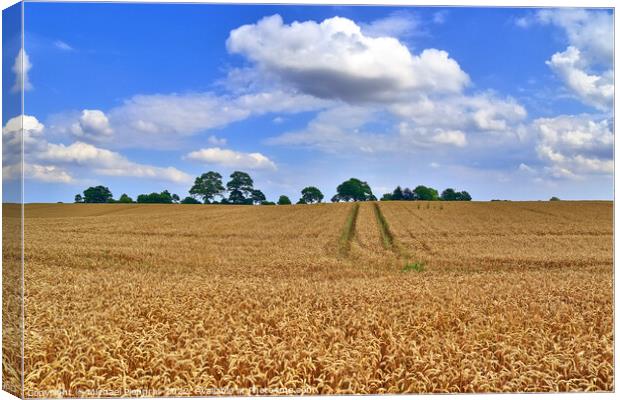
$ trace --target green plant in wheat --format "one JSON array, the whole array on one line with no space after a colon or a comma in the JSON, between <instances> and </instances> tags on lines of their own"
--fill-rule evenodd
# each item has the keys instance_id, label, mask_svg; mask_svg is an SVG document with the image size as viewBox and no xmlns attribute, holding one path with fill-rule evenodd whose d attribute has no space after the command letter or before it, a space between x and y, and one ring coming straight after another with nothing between
<instances>
[{"instance_id":1,"label":"green plant in wheat","mask_svg":"<svg viewBox=\"0 0 620 400\"><path fill-rule=\"evenodd\" d=\"M410 271L416 272L420 272L424 271L425 267L425 266L424 262L418 261L414 261L416 262L410 262L406 263L402 270L402 272L412 272Z\"/></svg>"}]
</instances>

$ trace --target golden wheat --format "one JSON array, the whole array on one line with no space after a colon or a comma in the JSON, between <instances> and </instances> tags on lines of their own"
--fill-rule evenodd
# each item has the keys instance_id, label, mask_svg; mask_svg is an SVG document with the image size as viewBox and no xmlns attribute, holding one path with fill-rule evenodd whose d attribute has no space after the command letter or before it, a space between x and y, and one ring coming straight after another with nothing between
<instances>
[{"instance_id":1,"label":"golden wheat","mask_svg":"<svg viewBox=\"0 0 620 400\"><path fill-rule=\"evenodd\" d=\"M22 260L21 245L22 241L21 230L21 206L14 204L3 204L3 213L2 228L3 232L2 241L3 248L2 259L2 346L3 350L2 367L3 389L16 396L21 397L22 393L21 387L22 377L21 369L22 361L22 306L23 302L22 293Z\"/></svg>"},{"instance_id":2,"label":"golden wheat","mask_svg":"<svg viewBox=\"0 0 620 400\"><path fill-rule=\"evenodd\" d=\"M41 393L61 396L180 395L282 393L382 393L613 390L613 332L612 203L449 203L387 202L379 205L394 237L394 246L384 246L372 203L360 204L349 248L343 254L341 240L353 204L266 207L183 205L27 205L25 213L26 264L25 345L25 393L29 398ZM424 272L400 272L405 262L425 261Z\"/></svg>"}]
</instances>

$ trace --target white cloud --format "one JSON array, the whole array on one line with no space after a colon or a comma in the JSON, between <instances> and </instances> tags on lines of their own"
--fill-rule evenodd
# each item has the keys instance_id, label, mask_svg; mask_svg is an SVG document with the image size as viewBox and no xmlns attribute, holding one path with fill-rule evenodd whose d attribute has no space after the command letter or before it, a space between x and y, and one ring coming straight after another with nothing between
<instances>
[{"instance_id":1,"label":"white cloud","mask_svg":"<svg viewBox=\"0 0 620 400\"><path fill-rule=\"evenodd\" d=\"M7 164L3 162L2 171L3 179L4 181L15 180L20 178L22 173L22 165L21 163L17 163Z\"/></svg>"},{"instance_id":2,"label":"white cloud","mask_svg":"<svg viewBox=\"0 0 620 400\"><path fill-rule=\"evenodd\" d=\"M27 179L32 179L44 182L53 183L73 183L74 179L68 172L56 166L51 165L29 164L24 164L24 177Z\"/></svg>"},{"instance_id":3,"label":"white cloud","mask_svg":"<svg viewBox=\"0 0 620 400\"><path fill-rule=\"evenodd\" d=\"M23 89L25 91L32 90L33 86L30 81L28 74L32 67L27 54L22 47L19 51L16 57L12 70L16 77L16 79L12 89L13 92L19 92Z\"/></svg>"},{"instance_id":4,"label":"white cloud","mask_svg":"<svg viewBox=\"0 0 620 400\"><path fill-rule=\"evenodd\" d=\"M36 117L27 115L22 115L9 119L2 129L2 152L3 160L2 165L3 179L10 180L17 179L21 179L23 167L23 176L27 179L33 179L44 182L67 183L73 182L71 175L65 170L56 166L30 162L31 154L38 151L46 146L47 144L43 136L44 126Z\"/></svg>"},{"instance_id":5,"label":"white cloud","mask_svg":"<svg viewBox=\"0 0 620 400\"><path fill-rule=\"evenodd\" d=\"M387 133L378 133L366 130L365 126L389 117L382 108L378 107L342 105L319 113L303 130L287 132L275 137L269 138L266 143L272 145L313 148L328 153L363 153L367 154L376 153L394 153L405 154L414 152L419 149L426 149L439 146L446 146L463 147L467 145L467 137L465 132L455 129L444 129L440 127L420 126L413 123L401 122Z\"/></svg>"},{"instance_id":6,"label":"white cloud","mask_svg":"<svg viewBox=\"0 0 620 400\"><path fill-rule=\"evenodd\" d=\"M464 132L457 130L452 131L441 131L437 132L434 136L430 139L437 143L444 144L448 144L453 145L459 147L464 147L467 143L466 136Z\"/></svg>"},{"instance_id":7,"label":"white cloud","mask_svg":"<svg viewBox=\"0 0 620 400\"><path fill-rule=\"evenodd\" d=\"M157 179L177 183L189 183L192 179L188 174L171 167L166 168L136 163L129 160L121 154L82 142L75 142L69 145L49 143L44 135L45 127L33 116L24 115L10 119L3 128L3 176L17 178L21 172L21 146L23 133L24 174L26 178L47 182L70 183L74 182L74 175L81 171L91 174L114 176L125 176Z\"/></svg>"},{"instance_id":8,"label":"white cloud","mask_svg":"<svg viewBox=\"0 0 620 400\"><path fill-rule=\"evenodd\" d=\"M82 110L80 118L73 124L72 124L70 129L73 134L78 137L88 137L97 140L101 140L111 136L113 132L107 116L100 110Z\"/></svg>"},{"instance_id":9,"label":"white cloud","mask_svg":"<svg viewBox=\"0 0 620 400\"><path fill-rule=\"evenodd\" d=\"M349 19L336 17L319 22L310 21L285 24L279 14L265 18L254 24L246 25L232 31L227 42L228 51L243 55L254 63L255 69L263 72L259 76L278 77L281 84L286 84L311 95L334 100L327 108L317 114L304 129L286 132L268 139L267 144L319 149L324 152L335 153L345 150L366 153L394 152L409 153L420 147L445 146L466 147L470 133L488 132L498 133L498 137L519 137L521 133L520 124L527 116L525 109L512 98L501 98L489 91L467 96L463 91L470 78L447 53L436 49L428 49L415 56L397 39L386 35L404 31L404 14L394 14L371 25L359 25ZM393 128L373 128L374 132L363 128L374 123ZM408 27L413 28L412 21L408 21ZM253 81L258 74L251 73Z\"/></svg>"},{"instance_id":10,"label":"white cloud","mask_svg":"<svg viewBox=\"0 0 620 400\"><path fill-rule=\"evenodd\" d=\"M312 111L324 108L332 104L331 103L308 95L289 90L276 89L276 90L263 91L255 93L250 93L236 97L232 102L234 106L256 115L260 115L268 113L295 113L307 111Z\"/></svg>"},{"instance_id":11,"label":"white cloud","mask_svg":"<svg viewBox=\"0 0 620 400\"><path fill-rule=\"evenodd\" d=\"M532 16L523 16L525 17L521 17L514 19L514 21L515 25L521 28L527 28L531 26L533 22L533 20Z\"/></svg>"},{"instance_id":12,"label":"white cloud","mask_svg":"<svg viewBox=\"0 0 620 400\"><path fill-rule=\"evenodd\" d=\"M281 145L297 147L306 147L315 148L327 153L336 153L344 150L349 151L360 151L366 153L385 151L393 146L381 136L361 132L360 128L374 119L376 110L370 107L342 105L318 113L305 129L297 131L286 132L278 136L267 139L266 143L272 145Z\"/></svg>"},{"instance_id":13,"label":"white cloud","mask_svg":"<svg viewBox=\"0 0 620 400\"><path fill-rule=\"evenodd\" d=\"M81 142L75 142L70 145L58 144L48 144L46 151L40 154L37 158L52 162L70 164L105 166L111 166L118 162L125 162L122 156L109 150L98 148L89 144Z\"/></svg>"},{"instance_id":14,"label":"white cloud","mask_svg":"<svg viewBox=\"0 0 620 400\"><path fill-rule=\"evenodd\" d=\"M304 92L321 98L342 99L351 102L376 101L391 101L407 92L460 92L469 82L469 77L445 51L434 49L426 49L419 55L412 55L408 48L393 37L374 37L366 36L359 25L349 19L338 17L327 19L319 24L314 21L294 22L290 25L284 24L279 14L261 19L257 24L244 25L232 31L227 41L227 47L230 52L244 55L266 73L274 75Z\"/></svg>"},{"instance_id":15,"label":"white cloud","mask_svg":"<svg viewBox=\"0 0 620 400\"><path fill-rule=\"evenodd\" d=\"M37 159L63 165L62 164L86 166L90 168L96 173L100 175L136 177L158 179L177 183L189 183L193 179L189 175L172 167L165 168L131 162L125 157L118 153L109 150L98 148L92 145L81 142L75 142L70 145L56 144L49 144L45 151L37 155Z\"/></svg>"},{"instance_id":16,"label":"white cloud","mask_svg":"<svg viewBox=\"0 0 620 400\"><path fill-rule=\"evenodd\" d=\"M613 174L613 147L614 137L612 123L606 119L597 119L589 115L569 116L565 115L552 118L541 118L534 121L533 126L538 135L536 150L540 159L548 163L547 171L554 177L580 177L590 174Z\"/></svg>"},{"instance_id":17,"label":"white cloud","mask_svg":"<svg viewBox=\"0 0 620 400\"><path fill-rule=\"evenodd\" d=\"M536 170L528 165L524 163L520 163L518 167L518 170L524 172L532 174L536 174Z\"/></svg>"},{"instance_id":18,"label":"white cloud","mask_svg":"<svg viewBox=\"0 0 620 400\"><path fill-rule=\"evenodd\" d=\"M535 14L516 20L517 25L526 28L535 23L556 26L563 30L566 35L568 46L564 51L554 53L546 63L564 83L583 103L594 107L600 110L610 110L613 105L614 89L613 82L614 78L613 69L614 43L613 14L606 10L566 9L544 9Z\"/></svg>"},{"instance_id":19,"label":"white cloud","mask_svg":"<svg viewBox=\"0 0 620 400\"><path fill-rule=\"evenodd\" d=\"M536 16L539 23L547 24L551 24L561 28L565 31L570 45L583 51L588 59L595 63L599 63L610 65L613 61L614 50L613 31L613 14L606 10L566 9L546 9L538 12Z\"/></svg>"},{"instance_id":20,"label":"white cloud","mask_svg":"<svg viewBox=\"0 0 620 400\"><path fill-rule=\"evenodd\" d=\"M512 98L501 98L491 93L480 93L471 96L461 95L444 96L440 97L420 96L413 98L407 102L394 103L389 108L392 113L406 121L411 122L418 126L433 127L441 127L445 129L460 129L480 131L503 132L514 130L515 124L525 119L527 113L525 109Z\"/></svg>"},{"instance_id":21,"label":"white cloud","mask_svg":"<svg viewBox=\"0 0 620 400\"><path fill-rule=\"evenodd\" d=\"M420 22L418 17L411 13L407 12L394 12L387 17L376 20L368 24L360 24L361 29L363 34L369 37L396 37L401 38L413 36L420 28Z\"/></svg>"},{"instance_id":22,"label":"white cloud","mask_svg":"<svg viewBox=\"0 0 620 400\"><path fill-rule=\"evenodd\" d=\"M610 109L613 105L614 97L613 71L611 69L607 71L601 76L588 74L583 68L587 63L583 60L580 50L570 45L564 52L555 53L547 63L551 68L565 83L572 91L576 93L583 102L602 110Z\"/></svg>"},{"instance_id":23,"label":"white cloud","mask_svg":"<svg viewBox=\"0 0 620 400\"><path fill-rule=\"evenodd\" d=\"M157 167L149 165L139 164L128 161L124 164L106 167L99 167L95 169L95 172L101 175L112 176L133 177L153 179L170 182L178 184L187 184L192 182L193 178L188 174L173 167Z\"/></svg>"},{"instance_id":24,"label":"white cloud","mask_svg":"<svg viewBox=\"0 0 620 400\"><path fill-rule=\"evenodd\" d=\"M224 127L234 122L243 120L255 115L261 115L271 113L294 113L315 110L328 106L327 102L307 95L281 90L274 90L233 96L219 96L213 93L203 93L136 95L127 100L120 106L113 108L106 113L99 111L96 116L99 124L95 125L94 117L86 130L84 115L77 121L60 121L58 129L63 132L62 126L69 126L68 130L78 134L82 132L90 133L79 138L91 140L106 138L105 133L111 137L121 137L123 140L107 141L118 147L168 148L176 146L182 138L191 136L211 129Z\"/></svg>"},{"instance_id":25,"label":"white cloud","mask_svg":"<svg viewBox=\"0 0 620 400\"><path fill-rule=\"evenodd\" d=\"M447 11L438 11L433 14L433 22L436 24L441 24L445 23L447 14Z\"/></svg>"},{"instance_id":26,"label":"white cloud","mask_svg":"<svg viewBox=\"0 0 620 400\"><path fill-rule=\"evenodd\" d=\"M227 140L224 138L220 138L214 135L210 135L207 140L208 143L215 146L224 146L227 144Z\"/></svg>"},{"instance_id":27,"label":"white cloud","mask_svg":"<svg viewBox=\"0 0 620 400\"><path fill-rule=\"evenodd\" d=\"M515 123L524 119L527 115L526 110L512 98L503 99L487 94L461 99L462 103L473 110L473 119L477 128L486 131L505 131L511 128Z\"/></svg>"},{"instance_id":28,"label":"white cloud","mask_svg":"<svg viewBox=\"0 0 620 400\"><path fill-rule=\"evenodd\" d=\"M68 112L52 115L50 129L54 133L63 136L70 134L84 142L104 142L109 146L147 148L176 148L186 138L216 128L220 128L253 116L275 113L296 113L317 110L329 106L331 102L288 90L273 89L264 91L234 95L217 95L211 92L201 93L137 95L125 100L123 104L105 112L101 110L84 110L80 113ZM210 144L221 146L223 142L215 143Z\"/></svg>"},{"instance_id":29,"label":"white cloud","mask_svg":"<svg viewBox=\"0 0 620 400\"><path fill-rule=\"evenodd\" d=\"M74 49L74 48L65 42L61 40L57 40L53 43L56 48L57 48L64 51L73 51Z\"/></svg>"},{"instance_id":30,"label":"white cloud","mask_svg":"<svg viewBox=\"0 0 620 400\"><path fill-rule=\"evenodd\" d=\"M22 115L9 119L2 130L3 136L2 144L3 142L3 165L8 165L22 162L22 142L24 147L24 153L35 147L40 143L44 129L44 125L38 121L34 116Z\"/></svg>"},{"instance_id":31,"label":"white cloud","mask_svg":"<svg viewBox=\"0 0 620 400\"><path fill-rule=\"evenodd\" d=\"M25 179L31 179L48 183L73 183L74 179L68 172L56 166L35 164L23 164L23 175ZM12 180L21 179L22 175L22 164L20 163L15 164L3 165L2 172L3 176L3 180Z\"/></svg>"},{"instance_id":32,"label":"white cloud","mask_svg":"<svg viewBox=\"0 0 620 400\"><path fill-rule=\"evenodd\" d=\"M545 172L551 177L558 179L579 179L580 177L570 170L566 168L562 167L558 165L552 165L554 166L544 168Z\"/></svg>"},{"instance_id":33,"label":"white cloud","mask_svg":"<svg viewBox=\"0 0 620 400\"><path fill-rule=\"evenodd\" d=\"M436 128L416 126L412 126L406 122L401 122L398 127L401 140L394 148L395 151L401 151L413 145L417 147L428 147L439 144L459 147L463 147L467 145L467 138L465 132L458 130L448 130L440 128Z\"/></svg>"},{"instance_id":34,"label":"white cloud","mask_svg":"<svg viewBox=\"0 0 620 400\"><path fill-rule=\"evenodd\" d=\"M501 99L489 92L468 97L461 92L470 79L444 51L428 49L414 56L406 46L393 37L371 37L353 21L338 17L319 22L296 22L286 26L278 15L262 19L257 24L246 25L232 31L227 42L228 50L242 54L254 62L252 69L236 70L227 80L238 82L238 78L250 74L250 80L230 88L234 94L217 95L213 93L135 95L121 105L99 115L106 118L113 137L122 137L122 140L107 140L110 146L175 148L183 138L262 114L336 110L341 113L343 106L351 106L345 114L327 118L337 120L336 127L323 122L325 113L320 113L305 131L289 132L271 141L299 146L316 145L327 151L336 143L353 140L355 146L366 152L395 147L386 142L386 134L363 134L361 138L354 138L360 132L346 132L342 118L358 118L351 115L352 106L335 99L345 99L348 102L364 106L353 114L372 114L374 109L383 107L383 115L393 119L395 117L417 127L438 128L444 133L438 134L435 143L465 146L470 131L504 131L512 130L514 124L524 118L526 110L512 99ZM79 134L86 130L81 116L77 122L63 123ZM223 147L226 143L207 138L207 141L212 147ZM388 18L393 22L411 14L394 14ZM83 142L105 135L78 136ZM282 116L274 118L274 124L283 120ZM386 20L375 26L385 26ZM363 100L378 100L372 104ZM316 98L323 95L330 100ZM312 86L306 91L304 85Z\"/></svg>"},{"instance_id":35,"label":"white cloud","mask_svg":"<svg viewBox=\"0 0 620 400\"><path fill-rule=\"evenodd\" d=\"M232 106L225 101L212 94L203 94L137 95L128 100L121 106L110 111L110 117L115 123L143 133L152 134L172 134L184 136L189 136L199 131L226 125L231 122L247 118L249 111Z\"/></svg>"},{"instance_id":36,"label":"white cloud","mask_svg":"<svg viewBox=\"0 0 620 400\"><path fill-rule=\"evenodd\" d=\"M21 133L24 137L24 142L28 142L34 137L42 135L44 129L44 125L38 121L36 117L27 115L22 115L9 119L3 129L3 138L10 138L12 142L21 141Z\"/></svg>"},{"instance_id":37,"label":"white cloud","mask_svg":"<svg viewBox=\"0 0 620 400\"><path fill-rule=\"evenodd\" d=\"M216 147L211 148L206 148L191 152L185 156L186 159L203 163L221 165L227 167L244 168L257 170L260 169L277 170L276 164L267 157L262 154L257 152L249 153L245 153Z\"/></svg>"}]
</instances>

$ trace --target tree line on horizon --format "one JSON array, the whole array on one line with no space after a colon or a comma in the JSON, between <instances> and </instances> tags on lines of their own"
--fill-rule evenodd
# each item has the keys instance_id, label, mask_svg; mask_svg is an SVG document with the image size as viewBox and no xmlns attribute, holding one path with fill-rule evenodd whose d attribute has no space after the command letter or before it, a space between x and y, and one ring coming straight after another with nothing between
<instances>
[{"instance_id":1,"label":"tree line on horizon","mask_svg":"<svg viewBox=\"0 0 620 400\"><path fill-rule=\"evenodd\" d=\"M448 201L471 201L472 199L471 195L466 191L456 191L452 188L445 189L441 194L434 188L420 185L413 190L406 188L402 189L400 185L391 193L384 194L380 201L414 201L418 200L425 201L435 201L439 200Z\"/></svg>"},{"instance_id":2,"label":"tree line on horizon","mask_svg":"<svg viewBox=\"0 0 620 400\"><path fill-rule=\"evenodd\" d=\"M87 188L82 194L77 194L74 199L75 203L147 203L170 204L221 204L244 205L289 205L293 203L287 195L280 195L277 202L268 201L262 191L254 187L254 182L248 173L240 171L233 172L230 176L230 180L224 186L222 175L214 171L209 171L197 177L189 191L190 196L181 199L178 195L165 190L159 193L142 194L138 195L135 201L125 193L116 200L109 188L101 185ZM391 193L387 193L382 196L381 201L413 201L418 200L433 201L437 200L452 201L471 201L471 196L465 191L458 192L451 188L444 190L440 196L436 189L420 185L412 190L408 188L403 189L399 186ZM331 198L331 202L370 201L377 200L367 182L362 181L356 178L351 178L337 186L335 195ZM308 186L301 190L301 195L296 204L315 204L322 203L324 199L323 193L316 186Z\"/></svg>"}]
</instances>

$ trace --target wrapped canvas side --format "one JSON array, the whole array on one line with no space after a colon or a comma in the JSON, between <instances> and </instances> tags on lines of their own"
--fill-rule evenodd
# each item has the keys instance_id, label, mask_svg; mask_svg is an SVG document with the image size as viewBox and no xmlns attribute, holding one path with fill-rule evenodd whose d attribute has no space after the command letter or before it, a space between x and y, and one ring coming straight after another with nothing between
<instances>
[{"instance_id":1,"label":"wrapped canvas side","mask_svg":"<svg viewBox=\"0 0 620 400\"><path fill-rule=\"evenodd\" d=\"M16 396L23 398L23 318L24 314L23 299L23 171L23 98L24 76L23 71L24 63L23 40L23 3L18 3L2 11L3 65L2 106L3 132L2 165L3 172L2 190L3 205L2 210L2 389Z\"/></svg>"}]
</instances>

